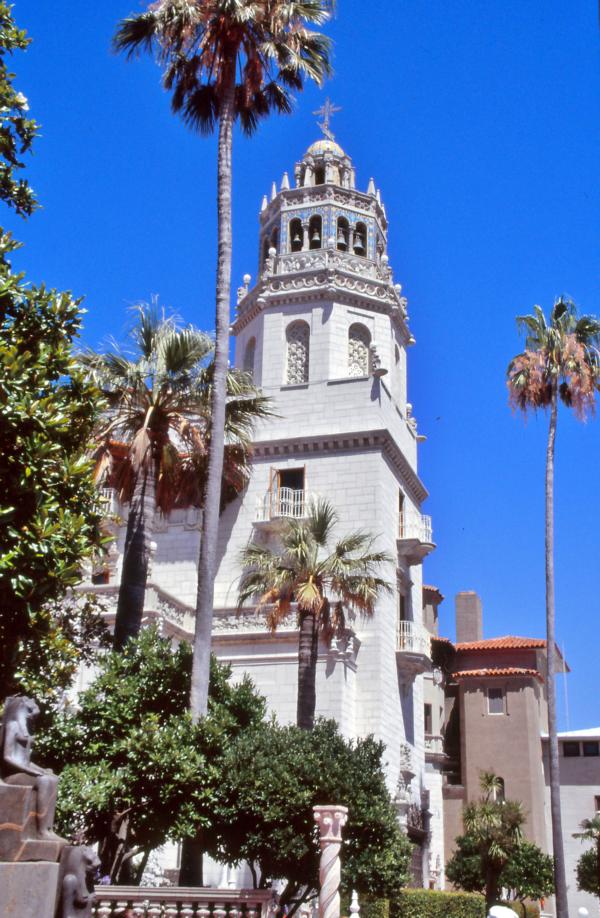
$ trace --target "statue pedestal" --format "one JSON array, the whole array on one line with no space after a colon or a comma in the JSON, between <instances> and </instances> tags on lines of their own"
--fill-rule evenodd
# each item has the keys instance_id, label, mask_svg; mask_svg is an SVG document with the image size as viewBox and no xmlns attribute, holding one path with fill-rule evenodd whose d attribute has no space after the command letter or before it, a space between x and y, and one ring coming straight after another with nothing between
<instances>
[{"instance_id":1,"label":"statue pedestal","mask_svg":"<svg viewBox=\"0 0 600 918\"><path fill-rule=\"evenodd\" d=\"M37 837L37 821L33 788L25 786L0 783L0 862L58 861L65 842L61 839L43 839Z\"/></svg>"},{"instance_id":2,"label":"statue pedestal","mask_svg":"<svg viewBox=\"0 0 600 918\"><path fill-rule=\"evenodd\" d=\"M59 873L59 863L40 862L38 863L0 863L0 915L4 918L54 918L55 914Z\"/></svg>"}]
</instances>

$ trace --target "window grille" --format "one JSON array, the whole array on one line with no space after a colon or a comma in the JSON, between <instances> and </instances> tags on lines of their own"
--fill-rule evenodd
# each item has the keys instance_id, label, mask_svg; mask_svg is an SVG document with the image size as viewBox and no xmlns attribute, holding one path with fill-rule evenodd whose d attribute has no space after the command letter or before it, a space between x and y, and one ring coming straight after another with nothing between
<instances>
[{"instance_id":1,"label":"window grille","mask_svg":"<svg viewBox=\"0 0 600 918\"><path fill-rule=\"evenodd\" d=\"M348 362L349 376L354 377L367 376L369 371L369 349L371 338L370 334L367 328L361 324L357 323L350 326L348 344Z\"/></svg>"},{"instance_id":2,"label":"window grille","mask_svg":"<svg viewBox=\"0 0 600 918\"><path fill-rule=\"evenodd\" d=\"M309 328L306 322L298 321L292 323L287 330L287 357L286 380L287 384L300 384L308 382L309 374Z\"/></svg>"}]
</instances>

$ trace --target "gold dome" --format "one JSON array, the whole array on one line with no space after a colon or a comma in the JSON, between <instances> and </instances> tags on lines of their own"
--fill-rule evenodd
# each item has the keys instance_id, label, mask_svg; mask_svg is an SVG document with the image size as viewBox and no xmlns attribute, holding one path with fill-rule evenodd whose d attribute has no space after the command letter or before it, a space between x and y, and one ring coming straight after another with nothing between
<instances>
[{"instance_id":1,"label":"gold dome","mask_svg":"<svg viewBox=\"0 0 600 918\"><path fill-rule=\"evenodd\" d=\"M324 138L323 138L311 144L306 152L306 155L322 155L326 153L331 153L342 158L346 155L341 147L334 141Z\"/></svg>"}]
</instances>

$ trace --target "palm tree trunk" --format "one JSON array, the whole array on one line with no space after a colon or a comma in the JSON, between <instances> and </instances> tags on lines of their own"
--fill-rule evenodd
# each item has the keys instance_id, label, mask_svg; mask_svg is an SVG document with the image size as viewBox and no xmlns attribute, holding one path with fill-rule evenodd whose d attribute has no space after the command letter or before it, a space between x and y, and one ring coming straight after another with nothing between
<instances>
[{"instance_id":1,"label":"palm tree trunk","mask_svg":"<svg viewBox=\"0 0 600 918\"><path fill-rule=\"evenodd\" d=\"M121 651L128 640L137 636L140 630L143 616L150 554L150 527L155 508L155 498L156 486L154 468L138 472L129 510L114 632L113 645L115 650Z\"/></svg>"},{"instance_id":2,"label":"palm tree trunk","mask_svg":"<svg viewBox=\"0 0 600 918\"><path fill-rule=\"evenodd\" d=\"M557 918L568 918L568 909L560 798L560 779L557 724L555 675L556 669L555 608L554 559L554 461L558 403L557 398L558 394L555 383L552 396L546 460L545 499L546 503L545 552L546 580L547 679L549 750L549 767L555 887Z\"/></svg>"},{"instance_id":3,"label":"palm tree trunk","mask_svg":"<svg viewBox=\"0 0 600 918\"><path fill-rule=\"evenodd\" d=\"M317 621L314 612L301 612L299 640L298 663L297 726L309 730L313 729L316 704L316 673L318 654L318 634Z\"/></svg>"},{"instance_id":4,"label":"palm tree trunk","mask_svg":"<svg viewBox=\"0 0 600 918\"><path fill-rule=\"evenodd\" d=\"M232 141L234 117L235 70L229 74L229 84L224 93L219 118L218 155L218 248L216 290L216 334L213 383L211 402L211 430L198 571L198 579L190 706L193 721L198 722L207 712L208 702L214 587L224 449L226 397L226 382L228 366L232 240L231 198L232 186Z\"/></svg>"}]
</instances>

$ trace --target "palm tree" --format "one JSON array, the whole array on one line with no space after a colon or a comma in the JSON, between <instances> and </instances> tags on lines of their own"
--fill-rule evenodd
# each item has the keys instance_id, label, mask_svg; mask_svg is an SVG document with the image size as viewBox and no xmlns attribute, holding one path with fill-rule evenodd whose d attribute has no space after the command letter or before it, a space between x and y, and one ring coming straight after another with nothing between
<instances>
[{"instance_id":1,"label":"palm tree","mask_svg":"<svg viewBox=\"0 0 600 918\"><path fill-rule=\"evenodd\" d=\"M384 552L373 550L373 536L360 531L349 534L331 547L330 543L337 516L332 506L326 499L311 503L305 520L287 520L281 534L281 551L277 552L251 542L242 553L243 574L240 583L238 609L250 601L256 601L256 609L266 608L268 625L274 632L296 604L299 631L297 725L305 729L313 729L317 694L315 689L319 634L329 638L343 626L346 611L356 611L365 616L372 616L378 596L391 590L389 585L376 574L381 565L392 562L392 558Z\"/></svg>"},{"instance_id":2,"label":"palm tree","mask_svg":"<svg viewBox=\"0 0 600 918\"><path fill-rule=\"evenodd\" d=\"M549 740L549 761L552 825L557 911L557 918L568 918L566 879L561 820L555 677L557 652L555 638L554 535L554 456L559 400L573 409L578 418L584 419L594 408L600 368L598 346L600 331L600 323L595 317L586 315L578 317L575 306L569 299L559 298L554 305L548 323L541 307L535 306L533 315L517 317L518 327L526 332L525 350L510 362L507 381L511 405L525 413L530 410L550 409L546 457L545 490L545 557L546 581L547 681Z\"/></svg>"},{"instance_id":3,"label":"palm tree","mask_svg":"<svg viewBox=\"0 0 600 918\"><path fill-rule=\"evenodd\" d=\"M178 506L203 506L210 435L210 405L214 370L208 362L214 348L210 336L190 326L180 327L174 318L165 318L155 305L137 307L137 320L131 332L134 353L129 356L117 347L103 355L89 351L80 358L108 400L109 410L97 434L96 480L107 481L117 489L120 501L129 505L114 637L114 648L120 649L139 632L143 615L150 546L150 524L156 508L165 513ZM260 396L246 375L232 370L227 376L226 439L224 471L220 497L222 504L233 498L245 484L249 473L248 448L254 420L269 415L268 400Z\"/></svg>"},{"instance_id":4,"label":"palm tree","mask_svg":"<svg viewBox=\"0 0 600 918\"><path fill-rule=\"evenodd\" d=\"M592 819L584 819L580 824L581 832L573 833L573 837L581 839L583 841L589 841L593 842L595 846L596 864L596 886L600 895L600 812L597 812Z\"/></svg>"},{"instance_id":5,"label":"palm tree","mask_svg":"<svg viewBox=\"0 0 600 918\"><path fill-rule=\"evenodd\" d=\"M463 815L465 833L471 838L478 848L485 879L485 888L486 904L488 908L493 905L498 895L500 874L514 852L522 837L521 829L526 817L520 802L503 799L503 781L492 772L482 772L479 782L484 796L479 801L468 804Z\"/></svg>"},{"instance_id":6,"label":"palm tree","mask_svg":"<svg viewBox=\"0 0 600 918\"><path fill-rule=\"evenodd\" d=\"M196 721L207 712L220 485L222 475L229 334L232 236L231 215L233 124L238 119L246 135L254 132L260 119L273 112L290 113L292 105L290 90L301 90L306 77L321 83L329 72L330 39L308 28L327 21L331 4L328 0L157 0L143 13L121 21L114 40L115 47L131 56L142 51L155 51L160 64L164 67L164 86L173 92L172 107L188 125L206 135L218 125L218 166L217 189L218 229L216 295L216 336L213 395L211 410L212 437L210 443L207 484L199 562L191 698L191 715Z\"/></svg>"}]
</instances>

